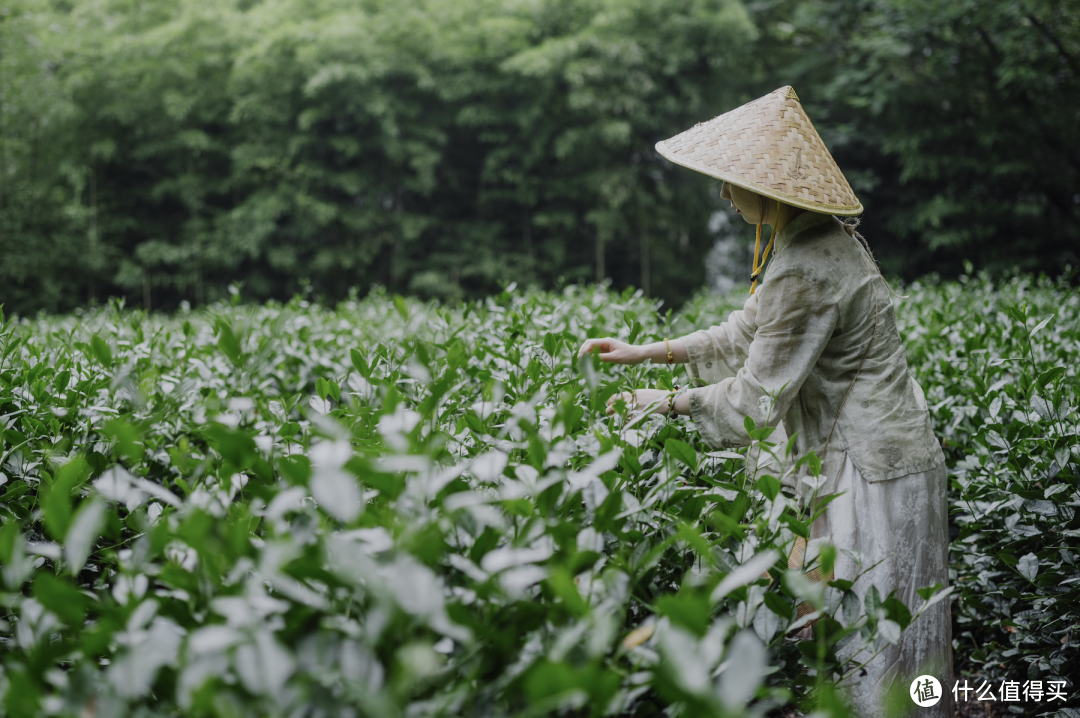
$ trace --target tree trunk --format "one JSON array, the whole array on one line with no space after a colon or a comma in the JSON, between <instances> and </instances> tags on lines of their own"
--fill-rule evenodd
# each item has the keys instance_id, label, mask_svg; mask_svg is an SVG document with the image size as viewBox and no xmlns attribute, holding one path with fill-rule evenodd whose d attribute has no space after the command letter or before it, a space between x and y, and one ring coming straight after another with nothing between
<instances>
[{"instance_id":1,"label":"tree trunk","mask_svg":"<svg viewBox=\"0 0 1080 718\"><path fill-rule=\"evenodd\" d=\"M523 222L523 237L528 259L527 274L527 280L530 285L536 284L535 261L535 254L531 226L531 214L526 212Z\"/></svg>"},{"instance_id":2,"label":"tree trunk","mask_svg":"<svg viewBox=\"0 0 1080 718\"><path fill-rule=\"evenodd\" d=\"M396 237L391 249L390 268L389 287L392 294L398 292L399 264L400 248L403 240L400 235L400 228L397 232L399 236Z\"/></svg>"},{"instance_id":3,"label":"tree trunk","mask_svg":"<svg viewBox=\"0 0 1080 718\"><path fill-rule=\"evenodd\" d=\"M89 187L88 185L90 212L88 238L88 302L93 307L96 303L96 283L98 244L97 227L96 178L95 172L91 169L89 175Z\"/></svg>"},{"instance_id":4,"label":"tree trunk","mask_svg":"<svg viewBox=\"0 0 1080 718\"><path fill-rule=\"evenodd\" d=\"M151 301L151 283L149 271L145 266L142 270L143 278L143 302L145 311L148 313L152 310Z\"/></svg>"},{"instance_id":5,"label":"tree trunk","mask_svg":"<svg viewBox=\"0 0 1080 718\"><path fill-rule=\"evenodd\" d=\"M196 240L195 246L196 248L196 305L201 307L204 303L204 290L202 265L201 234Z\"/></svg>"},{"instance_id":6,"label":"tree trunk","mask_svg":"<svg viewBox=\"0 0 1080 718\"><path fill-rule=\"evenodd\" d=\"M604 238L599 228L596 233L595 245L596 267L596 283L602 283L606 277L605 256Z\"/></svg>"},{"instance_id":7,"label":"tree trunk","mask_svg":"<svg viewBox=\"0 0 1080 718\"><path fill-rule=\"evenodd\" d=\"M651 289L650 285L651 281L650 250L650 239L645 220L643 217L640 221L640 239L641 261L641 287L645 296L650 296Z\"/></svg>"},{"instance_id":8,"label":"tree trunk","mask_svg":"<svg viewBox=\"0 0 1080 718\"><path fill-rule=\"evenodd\" d=\"M405 240L402 225L402 202L400 192L396 192L393 199L392 215L394 219L394 226L393 230L394 236L390 257L389 288L391 293L397 293L401 271L401 252Z\"/></svg>"}]
</instances>

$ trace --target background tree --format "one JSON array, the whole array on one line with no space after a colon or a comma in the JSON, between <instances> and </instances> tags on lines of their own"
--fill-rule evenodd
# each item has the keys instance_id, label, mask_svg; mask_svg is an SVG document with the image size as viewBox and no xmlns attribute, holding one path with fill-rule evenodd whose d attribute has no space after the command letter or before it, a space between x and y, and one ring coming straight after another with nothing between
<instances>
[{"instance_id":1,"label":"background tree","mask_svg":"<svg viewBox=\"0 0 1080 718\"><path fill-rule=\"evenodd\" d=\"M1080 115L1080 13L1075 3L1041 0L1007 3L982 3L971 0L883 0L854 3L811 1L770 3L754 18L763 32L764 76L788 78L799 90L867 207L867 225L888 268L912 277L931 271L958 272L964 259L989 270L1043 270L1054 274L1080 258L1080 174L1080 142L1074 130Z\"/></svg>"},{"instance_id":2,"label":"background tree","mask_svg":"<svg viewBox=\"0 0 1080 718\"><path fill-rule=\"evenodd\" d=\"M1051 0L982 4L967 0L880 0L852 3L817 0L771 0L744 5L737 0L399 0L235 0L220 3L192 0L149 6L124 0L10 0L0 13L0 253L0 301L17 312L60 311L120 294L149 308L208 302L239 280L250 298L286 297L309 286L331 300L381 284L395 292L448 299L485 295L512 281L548 286L606 279L679 303L702 286L705 255L716 239L709 222L721 209L718 182L666 163L653 150L655 142L785 84L793 85L866 206L866 230L886 270L912 277L931 271L958 273L966 260L992 270L1058 270L1080 255L1077 116L1080 111L1080 23L1075 6Z\"/></svg>"}]
</instances>

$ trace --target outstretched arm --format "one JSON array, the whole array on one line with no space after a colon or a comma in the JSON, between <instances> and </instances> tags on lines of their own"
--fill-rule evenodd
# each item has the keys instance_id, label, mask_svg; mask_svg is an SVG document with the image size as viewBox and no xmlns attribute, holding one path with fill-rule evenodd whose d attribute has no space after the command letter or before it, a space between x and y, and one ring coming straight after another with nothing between
<instances>
[{"instance_id":1,"label":"outstretched arm","mask_svg":"<svg viewBox=\"0 0 1080 718\"><path fill-rule=\"evenodd\" d=\"M676 393L668 390L646 389L639 389L632 392L623 392L614 395L608 399L606 412L609 416L615 413L615 403L620 400L624 401L632 410L643 411L649 407L654 406L653 412L663 415L668 415L673 408L675 415L685 415L690 414L689 396L685 392L674 397L674 402L669 400Z\"/></svg>"},{"instance_id":2,"label":"outstretched arm","mask_svg":"<svg viewBox=\"0 0 1080 718\"><path fill-rule=\"evenodd\" d=\"M585 354L599 352L599 357L602 361L623 364L638 364L648 361L658 364L668 364L667 344L662 341L644 345L632 345L614 338L595 338L586 340L578 354L579 358ZM671 348L674 363L685 363L688 357L686 347L682 340L677 339L669 341Z\"/></svg>"}]
</instances>

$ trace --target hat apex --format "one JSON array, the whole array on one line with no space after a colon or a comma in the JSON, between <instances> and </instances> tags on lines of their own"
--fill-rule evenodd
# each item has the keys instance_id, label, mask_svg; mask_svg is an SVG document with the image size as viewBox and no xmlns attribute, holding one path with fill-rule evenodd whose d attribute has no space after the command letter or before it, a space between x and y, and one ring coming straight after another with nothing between
<instances>
[{"instance_id":1,"label":"hat apex","mask_svg":"<svg viewBox=\"0 0 1080 718\"><path fill-rule=\"evenodd\" d=\"M762 97L708 121L700 123L680 134L656 144L657 152L672 162L782 202L811 211L844 216L860 215L864 210L862 206L805 112L792 86L784 86Z\"/></svg>"}]
</instances>

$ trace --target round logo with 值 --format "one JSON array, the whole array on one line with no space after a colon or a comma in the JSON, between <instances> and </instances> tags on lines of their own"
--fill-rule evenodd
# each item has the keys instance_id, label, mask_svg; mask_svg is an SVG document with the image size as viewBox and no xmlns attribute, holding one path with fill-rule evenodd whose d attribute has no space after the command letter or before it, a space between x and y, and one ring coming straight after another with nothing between
<instances>
[{"instance_id":1,"label":"round logo with \u503c","mask_svg":"<svg viewBox=\"0 0 1080 718\"><path fill-rule=\"evenodd\" d=\"M942 688L940 683L935 677L927 675L921 675L912 682L910 688L909 693L915 703L921 707L929 707L934 706L942 699Z\"/></svg>"}]
</instances>

